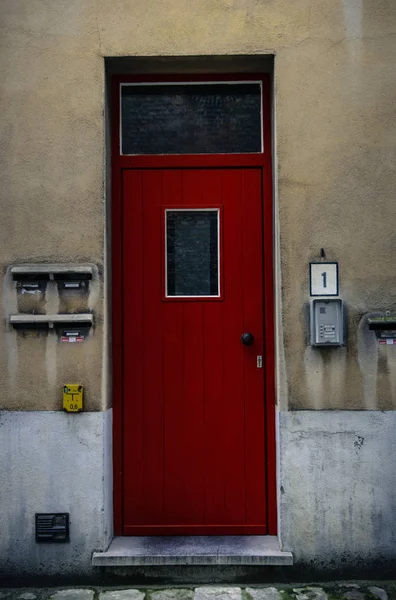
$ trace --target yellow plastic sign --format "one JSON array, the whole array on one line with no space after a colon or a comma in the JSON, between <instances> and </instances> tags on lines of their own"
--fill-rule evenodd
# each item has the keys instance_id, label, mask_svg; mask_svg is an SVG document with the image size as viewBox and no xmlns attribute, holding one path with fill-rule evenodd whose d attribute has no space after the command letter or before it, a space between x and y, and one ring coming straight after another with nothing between
<instances>
[{"instance_id":1,"label":"yellow plastic sign","mask_svg":"<svg viewBox=\"0 0 396 600\"><path fill-rule=\"evenodd\" d=\"M83 386L80 384L65 384L63 387L63 409L67 412L79 412L83 410Z\"/></svg>"}]
</instances>

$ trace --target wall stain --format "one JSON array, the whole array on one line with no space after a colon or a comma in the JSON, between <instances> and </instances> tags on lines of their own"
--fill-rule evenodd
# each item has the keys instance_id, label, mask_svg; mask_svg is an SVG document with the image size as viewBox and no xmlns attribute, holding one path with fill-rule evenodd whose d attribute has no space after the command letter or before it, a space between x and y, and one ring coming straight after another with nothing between
<instances>
[{"instance_id":1,"label":"wall stain","mask_svg":"<svg viewBox=\"0 0 396 600\"><path fill-rule=\"evenodd\" d=\"M361 449L364 443L364 437L360 436L356 436L356 438L354 442L354 447L357 449Z\"/></svg>"}]
</instances>

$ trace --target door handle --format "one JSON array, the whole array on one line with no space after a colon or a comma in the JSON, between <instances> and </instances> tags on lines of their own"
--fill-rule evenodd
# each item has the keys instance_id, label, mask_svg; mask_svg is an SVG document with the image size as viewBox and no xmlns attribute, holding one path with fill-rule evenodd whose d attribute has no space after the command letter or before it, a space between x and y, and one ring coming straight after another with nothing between
<instances>
[{"instance_id":1,"label":"door handle","mask_svg":"<svg viewBox=\"0 0 396 600\"><path fill-rule=\"evenodd\" d=\"M242 344L246 346L250 346L252 345L254 341L254 337L252 333L248 332L246 332L242 334L240 340Z\"/></svg>"}]
</instances>

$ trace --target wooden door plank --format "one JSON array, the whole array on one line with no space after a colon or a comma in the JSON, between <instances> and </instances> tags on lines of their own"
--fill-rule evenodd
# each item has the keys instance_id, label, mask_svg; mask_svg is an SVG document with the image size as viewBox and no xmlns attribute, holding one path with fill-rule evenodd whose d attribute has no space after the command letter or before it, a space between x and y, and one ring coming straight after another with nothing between
<instances>
[{"instance_id":1,"label":"wooden door plank","mask_svg":"<svg viewBox=\"0 0 396 600\"><path fill-rule=\"evenodd\" d=\"M143 428L144 436L144 481L145 523L156 524L162 523L164 510L162 493L164 477L163 452L163 421L164 417L162 376L163 370L162 335L163 327L161 297L161 277L162 271L161 234L162 223L161 216L161 203L163 187L163 173L159 170L143 172L143 294L142 319L144 326L143 341L142 346L136 350L143 354L143 377L144 383L143 394L144 416Z\"/></svg>"},{"instance_id":2,"label":"wooden door plank","mask_svg":"<svg viewBox=\"0 0 396 600\"><path fill-rule=\"evenodd\" d=\"M143 279L143 176L142 171L124 171L123 182L123 218L122 222L123 254L123 318L125 339L123 356L125 383L123 388L124 398L123 425L124 455L124 523L143 523L145 503L144 476L145 465L144 458L144 416L143 393L143 355L140 350L143 345L144 333L143 314L143 288L141 283Z\"/></svg>"},{"instance_id":3,"label":"wooden door plank","mask_svg":"<svg viewBox=\"0 0 396 600\"><path fill-rule=\"evenodd\" d=\"M225 286L224 319L226 325L223 333L224 355L224 386L225 406L224 421L229 431L225 440L227 461L225 467L227 474L226 497L226 505L225 509L228 522L234 524L246 523L245 496L245 415L243 369L243 353L244 349L240 341L240 337L243 332L243 288L242 237L243 220L241 196L242 188L242 174L240 170L232 171L223 171L222 189L225 206L224 215L224 252ZM227 419L227 406L233 415L232 420Z\"/></svg>"},{"instance_id":4,"label":"wooden door plank","mask_svg":"<svg viewBox=\"0 0 396 600\"><path fill-rule=\"evenodd\" d=\"M203 336L203 308L202 303L196 303L186 302L183 311L183 396L184 400L183 405L184 414L183 425L183 452L185 464L184 477L184 489L185 493L184 502L180 516L180 521L186 524L204 523L205 505L205 475L204 449L205 439L203 402L204 398L203 383L204 379L203 360L204 343ZM184 206L188 205L199 206L204 200L202 186L202 170L183 170L182 175L182 197Z\"/></svg>"},{"instance_id":5,"label":"wooden door plank","mask_svg":"<svg viewBox=\"0 0 396 600\"><path fill-rule=\"evenodd\" d=\"M224 468L225 458L224 446L221 441L226 432L223 407L224 403L223 347L223 302L214 301L203 304L203 339L204 401L205 455L205 466L206 470L205 483L205 524L223 524L225 517L225 492L226 488ZM220 170L207 170L202 173L203 181L203 193L207 206L222 204L222 179Z\"/></svg>"},{"instance_id":6,"label":"wooden door plank","mask_svg":"<svg viewBox=\"0 0 396 600\"><path fill-rule=\"evenodd\" d=\"M243 240L243 262L244 268L243 283L244 329L253 333L255 339L253 345L244 348L244 370L246 418L245 423L246 430L245 434L246 440L245 456L246 464L246 517L248 522L254 524L264 524L266 519L265 502L265 477L258 477L258 473L265 473L264 412L264 369L257 368L257 355L263 356L264 350L263 344L262 265L262 214L261 191L261 173L259 169L243 170L242 177L242 197L244 226L242 230Z\"/></svg>"},{"instance_id":7,"label":"wooden door plank","mask_svg":"<svg viewBox=\"0 0 396 600\"><path fill-rule=\"evenodd\" d=\"M184 481L184 473L186 466L184 461L185 411L183 392L184 371L183 354L184 339L183 324L184 305L180 302L164 301L163 306L164 315L163 328L163 354L164 358L163 381L164 407L164 441L163 454L165 479L163 492L164 496L165 524L179 523L180 514L184 511L186 493ZM183 202L182 191L182 172L178 170L164 171L163 180L163 197L162 202L164 206L181 206Z\"/></svg>"}]
</instances>

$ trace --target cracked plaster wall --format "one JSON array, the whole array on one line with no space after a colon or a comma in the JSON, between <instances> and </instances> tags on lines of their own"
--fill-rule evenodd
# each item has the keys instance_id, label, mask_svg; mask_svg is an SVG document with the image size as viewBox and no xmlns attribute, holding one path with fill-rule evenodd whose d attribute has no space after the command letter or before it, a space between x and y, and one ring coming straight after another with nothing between
<instances>
[{"instance_id":1,"label":"cracked plaster wall","mask_svg":"<svg viewBox=\"0 0 396 600\"><path fill-rule=\"evenodd\" d=\"M105 321L103 271L105 260L104 57L139 56L254 55L275 54L277 197L279 224L279 266L282 277L278 348L278 400L281 408L383 409L396 407L396 358L394 348L380 348L368 339L362 316L372 309L395 308L396 279L394 266L396 205L393 198L396 181L395 165L396 5L392 0L213 0L126 0L117 3L110 0L2 0L0 10L0 79L2 92L1 149L1 269L15 262L51 261L90 262L98 265L101 280L95 311L99 326L83 377L89 391L92 411L104 408L107 401L106 330L99 325ZM306 347L305 305L308 300L308 261L318 259L320 248L325 248L328 260L339 260L341 294L347 304L349 323L348 347L327 352ZM20 361L3 331L0 341L0 369L4 376L0 392L0 407L54 409L59 407L58 391L66 376L73 375L75 359L57 355L57 375L53 378L25 376L25 372L41 374L43 355L50 354L45 340L36 340ZM5 300L1 309L3 319L9 308Z\"/></svg>"},{"instance_id":2,"label":"cracked plaster wall","mask_svg":"<svg viewBox=\"0 0 396 600\"><path fill-rule=\"evenodd\" d=\"M295 563L319 570L334 570L340 577L345 570L355 569L366 575L370 572L377 573L394 570L396 529L394 516L396 507L394 458L396 447L394 432L396 425L396 413L392 411L292 411L279 413L280 496L279 501L280 523L280 535L284 549L293 551Z\"/></svg>"},{"instance_id":3,"label":"cracked plaster wall","mask_svg":"<svg viewBox=\"0 0 396 600\"><path fill-rule=\"evenodd\" d=\"M43 411L3 411L0 415L0 451L6 466L0 470L0 577L51 576L65 577L90 575L91 569L91 556L93 551L106 549L112 537L113 510L112 505L111 410L106 411L85 413L77 416L61 412ZM68 512L70 516L70 542L57 544L35 543L35 513L45 513Z\"/></svg>"}]
</instances>

